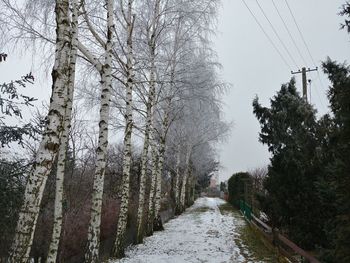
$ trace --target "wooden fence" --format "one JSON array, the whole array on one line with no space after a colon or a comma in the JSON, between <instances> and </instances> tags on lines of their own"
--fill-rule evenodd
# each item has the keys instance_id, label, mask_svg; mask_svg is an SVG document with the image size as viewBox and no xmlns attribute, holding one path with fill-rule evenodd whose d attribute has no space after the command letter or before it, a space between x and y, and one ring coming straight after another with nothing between
<instances>
[{"instance_id":1,"label":"wooden fence","mask_svg":"<svg viewBox=\"0 0 350 263\"><path fill-rule=\"evenodd\" d=\"M269 243L271 245L277 248L278 252L285 257L291 262L296 263L304 262L317 263L322 263L314 257L281 234L275 229L273 229L254 215L248 205L247 205L242 201L240 201L240 209L242 213L253 228L257 230Z\"/></svg>"}]
</instances>

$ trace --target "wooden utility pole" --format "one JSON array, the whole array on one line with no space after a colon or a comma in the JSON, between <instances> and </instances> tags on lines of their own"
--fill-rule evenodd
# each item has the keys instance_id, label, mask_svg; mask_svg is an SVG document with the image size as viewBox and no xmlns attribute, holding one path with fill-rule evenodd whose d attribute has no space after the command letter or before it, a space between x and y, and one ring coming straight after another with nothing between
<instances>
[{"instance_id":1,"label":"wooden utility pole","mask_svg":"<svg viewBox=\"0 0 350 263\"><path fill-rule=\"evenodd\" d=\"M311 68L305 69L307 68L303 67L302 70L299 70L295 72L291 71L292 74L300 74L301 72L302 76L302 80L303 92L303 99L304 97L305 101L308 101L307 96L307 78L306 73L308 72L317 71L318 69L318 67L317 67L313 69L309 69Z\"/></svg>"}]
</instances>

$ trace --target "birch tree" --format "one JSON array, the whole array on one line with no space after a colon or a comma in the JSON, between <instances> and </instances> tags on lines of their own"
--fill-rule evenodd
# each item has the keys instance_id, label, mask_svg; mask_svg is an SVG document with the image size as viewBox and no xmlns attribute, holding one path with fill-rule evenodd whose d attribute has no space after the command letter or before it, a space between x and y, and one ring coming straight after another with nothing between
<instances>
[{"instance_id":1,"label":"birch tree","mask_svg":"<svg viewBox=\"0 0 350 263\"><path fill-rule=\"evenodd\" d=\"M32 244L41 201L45 185L53 163L58 151L66 109L67 84L69 77L69 73L71 52L71 29L69 13L69 4L68 0L57 0L55 9L56 19L56 42L55 61L52 72L52 92L47 120L47 125L40 144L32 170L28 176L24 197L23 205L20 212L15 235L9 260L9 262L28 262L30 250Z\"/></svg>"},{"instance_id":2,"label":"birch tree","mask_svg":"<svg viewBox=\"0 0 350 263\"><path fill-rule=\"evenodd\" d=\"M30 213L20 215L21 227L16 236L18 243L14 248L12 262L24 262L28 260L29 250L22 245L32 241L43 189L54 159L58 152L58 166L55 203L54 230L52 234L48 262L56 261L62 222L62 208L64 169L73 96L76 56L81 58L81 66L89 72L91 81L102 80L90 93L100 107L99 118L98 144L96 148L96 159L93 183L92 200L85 262L99 262L102 201L105 177L107 149L109 143L110 125L116 125L117 119L111 119L115 105L125 121L122 175L120 210L112 257L120 257L124 255L124 239L126 230L130 193L131 142L132 134L142 130L143 134L143 144L140 169L140 187L138 195L137 228L137 242L141 242L145 231L150 235L161 224L160 213L164 199L164 184L163 171L169 171L168 156L172 149L176 149L173 173L175 177L175 198L177 206L184 210L186 205L185 199L192 198L194 185L199 176L198 172L200 163L197 159L202 151L210 149L220 136L221 120L217 113L217 93L221 86L217 80L214 55L211 53L209 37L212 20L216 11L217 0L201 0L195 1L185 0L119 1L115 9L113 0L98 1L92 0L81 1L78 39L78 27L77 0L72 0L72 19L70 13L68 0L56 0L57 26L57 41L50 40L50 35L27 25L24 17L17 26L21 24L37 38L57 46L55 65L53 72L53 92L48 127L39 150L38 160L30 177L23 211L30 207ZM33 4L50 5L50 2L29 0ZM151 176L147 182L147 168L150 163ZM16 254L25 254L25 259L21 261ZM146 204L146 189L151 190ZM137 96L143 97L142 102L138 105ZM101 90L100 100L95 94ZM20 232L25 225L25 235ZM32 197L35 193L39 193L39 197ZM214 158L214 153L210 152L210 157ZM200 147L209 144L208 148Z\"/></svg>"},{"instance_id":3,"label":"birch tree","mask_svg":"<svg viewBox=\"0 0 350 263\"><path fill-rule=\"evenodd\" d=\"M219 106L214 103L210 106L207 102L204 109L201 100L196 101L198 102L192 104L192 109L188 112L187 121L183 123L185 125L186 135L186 142L187 146L186 151L186 155L185 170L182 179L180 198L180 209L183 211L186 207L186 198L189 202L193 197L193 182L195 178L191 176L191 160L193 155L198 149L202 151L204 145L214 144L223 139L229 130L229 126L221 120ZM201 151L204 156L205 152ZM210 94L206 95L210 98ZM188 196L185 196L187 192Z\"/></svg>"},{"instance_id":4,"label":"birch tree","mask_svg":"<svg viewBox=\"0 0 350 263\"><path fill-rule=\"evenodd\" d=\"M181 212L184 211L185 207L185 200L186 188L189 175L190 171L190 162L192 147L192 146L189 141L187 144L186 151L185 168L186 166L184 173L182 177L182 183L180 195L180 210Z\"/></svg>"},{"instance_id":5,"label":"birch tree","mask_svg":"<svg viewBox=\"0 0 350 263\"><path fill-rule=\"evenodd\" d=\"M217 65L211 61L212 58L205 48L201 48L198 53L193 51L191 55L187 54L187 58L190 58L191 71L187 71L182 77L182 83L185 87L179 90L178 95L181 99L181 108L182 114L178 120L173 123L173 129L174 138L178 145L183 141L185 159L184 166L184 172L180 182L179 167L178 163L176 169L178 172L175 179L175 197L179 211L180 212L185 209L186 192L189 187L193 188L193 182L194 178L190 178L190 166L192 154L196 147L204 143L214 142L220 139L228 130L228 126L221 121L220 112L220 103L217 96L221 93L225 85L219 81L215 73ZM187 183L191 181L191 186ZM178 188L181 184L181 189Z\"/></svg>"},{"instance_id":6,"label":"birch tree","mask_svg":"<svg viewBox=\"0 0 350 263\"><path fill-rule=\"evenodd\" d=\"M126 15L123 10L127 33L126 76L126 81L125 85L126 95L125 121L126 125L124 135L124 139L123 143L124 147L123 162L123 170L121 190L122 192L120 209L117 228L116 238L114 243L113 254L114 257L120 257L124 256L124 243L127 220L128 205L129 201L130 175L131 159L132 149L131 140L133 124L133 97L132 93L134 82L134 75L133 68L134 64L133 37L133 32L135 20L135 16L133 14L133 0L128 0Z\"/></svg>"},{"instance_id":7,"label":"birch tree","mask_svg":"<svg viewBox=\"0 0 350 263\"><path fill-rule=\"evenodd\" d=\"M150 1L152 9L150 23L145 23L146 29L146 39L149 52L150 67L149 74L149 83L148 98L146 106L146 122L144 136L144 140L141 161L140 185L138 206L137 217L137 243L141 243L143 239L144 231L143 227L144 211L145 198L146 180L146 173L147 169L150 134L152 128L153 120L156 88L156 50L157 44L161 30L160 25L161 18L160 9L161 0ZM145 6L148 7L149 3Z\"/></svg>"},{"instance_id":8,"label":"birch tree","mask_svg":"<svg viewBox=\"0 0 350 263\"><path fill-rule=\"evenodd\" d=\"M146 225L146 234L148 235L152 235L153 233L153 220L155 213L155 193L157 185L157 178L156 173L158 162L158 158L159 158L158 154L157 143L155 140L154 132L151 133L153 133L151 145L151 153L152 157L151 166L151 171L150 190L148 204L148 211Z\"/></svg>"},{"instance_id":9,"label":"birch tree","mask_svg":"<svg viewBox=\"0 0 350 263\"><path fill-rule=\"evenodd\" d=\"M114 22L114 9L113 0L106 0L107 10L107 37L105 45L105 62L100 70L101 82L101 102L99 126L99 130L98 145L96 151L97 160L96 162L93 187L91 214L88 232L88 248L85 257L85 262L98 262L99 256L100 234L101 217L102 203L104 180L108 142L108 129L110 109L110 101L112 85L112 61ZM90 21L86 20L88 24ZM91 27L90 30L94 30ZM93 34L96 31L92 31ZM91 60L96 60L91 58Z\"/></svg>"},{"instance_id":10,"label":"birch tree","mask_svg":"<svg viewBox=\"0 0 350 263\"><path fill-rule=\"evenodd\" d=\"M161 208L162 178L164 165L164 159L166 148L166 142L168 129L171 122L169 119L170 118L171 104L171 100L169 97L166 101L166 107L163 120L161 126L161 133L159 137L159 149L157 163L153 167L152 175L155 179L155 194L153 202L154 202L154 209L151 214L150 221L148 222L151 226L149 227L151 231L156 230L163 230L162 220L159 213Z\"/></svg>"},{"instance_id":11,"label":"birch tree","mask_svg":"<svg viewBox=\"0 0 350 263\"><path fill-rule=\"evenodd\" d=\"M66 101L66 106L63 125L62 135L60 141L58 156L56 176L54 214L54 221L51 240L48 254L47 263L56 262L57 255L61 233L63 213L62 214L63 191L63 185L65 169L66 157L68 142L68 136L71 124L71 120L73 100L75 77L75 71L77 54L78 32L78 0L72 0L72 6L71 39L71 46L70 63L68 71L67 96Z\"/></svg>"},{"instance_id":12,"label":"birch tree","mask_svg":"<svg viewBox=\"0 0 350 263\"><path fill-rule=\"evenodd\" d=\"M176 155L176 163L175 182L174 190L175 206L175 214L179 214L181 209L180 206L180 173L181 155L181 144L179 143L177 148Z\"/></svg>"},{"instance_id":13,"label":"birch tree","mask_svg":"<svg viewBox=\"0 0 350 263\"><path fill-rule=\"evenodd\" d=\"M149 201L154 203L154 205L149 205L149 209L155 208L149 211L148 222L149 233L152 233L153 228L149 226L154 223L160 222L153 218L159 219L160 204L161 198L161 178L163 169L164 155L166 147L166 133L172 121L169 120L169 114L172 115L171 118L176 118L176 113L172 112L173 104L182 99L180 95L187 87L183 84L185 72L191 69L191 60L186 59L190 53L197 49L196 42L204 36L200 32L205 32L203 29L203 24L210 16L212 9L211 2L193 3L189 1L181 1L181 3L175 2L172 3L172 11L167 11L173 15L167 18L171 21L168 29L166 29L167 41L165 41L163 49L160 51L165 62L161 68L158 79L162 86L159 90L159 101L169 101L168 109L163 111L158 118L163 119L163 125L160 125L159 134L159 142L158 146L159 150L158 160L158 164L153 166L152 179L156 181L155 190L155 198L152 199L153 191L151 191ZM194 10L195 16L189 11ZM200 6L204 3L204 8Z\"/></svg>"}]
</instances>

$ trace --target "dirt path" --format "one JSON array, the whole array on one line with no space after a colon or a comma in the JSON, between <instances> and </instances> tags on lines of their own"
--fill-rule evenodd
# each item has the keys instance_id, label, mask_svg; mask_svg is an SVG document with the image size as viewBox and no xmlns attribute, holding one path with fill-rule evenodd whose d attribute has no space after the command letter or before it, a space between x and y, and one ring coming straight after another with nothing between
<instances>
[{"instance_id":1,"label":"dirt path","mask_svg":"<svg viewBox=\"0 0 350 263\"><path fill-rule=\"evenodd\" d=\"M244 219L240 214L229 208L223 200L215 198L201 198L196 201L194 205L183 214L165 224L165 230L161 232L156 232L153 236L146 238L144 243L127 249L127 257L118 261L110 261L114 263L151 263L195 263L206 262L210 263L239 262L275 262L271 253L256 240L251 240L251 235ZM251 248L249 243L254 243Z\"/></svg>"}]
</instances>

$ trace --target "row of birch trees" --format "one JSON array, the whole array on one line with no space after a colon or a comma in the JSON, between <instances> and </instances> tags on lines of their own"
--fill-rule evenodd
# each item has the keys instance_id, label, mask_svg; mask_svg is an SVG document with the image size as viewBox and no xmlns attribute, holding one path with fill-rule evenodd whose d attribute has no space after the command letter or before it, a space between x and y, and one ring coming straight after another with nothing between
<instances>
[{"instance_id":1,"label":"row of birch trees","mask_svg":"<svg viewBox=\"0 0 350 263\"><path fill-rule=\"evenodd\" d=\"M63 218L64 184L68 150L70 146L70 132L74 106L82 111L89 105L90 120L87 125L92 126L96 132L95 159L89 224L86 236L87 241L84 262L99 262L101 258L100 244L102 211L106 167L110 144L123 138L122 178L118 193L120 204L114 242L110 257L118 258L123 256L130 204L131 180L131 170L135 144L140 146L140 159L138 181L137 211L132 211L137 217L135 243L142 243L144 237L162 228L161 212L164 205L164 180L172 180L173 207L177 214L181 213L194 201L196 185L200 176L207 175L217 168L215 145L228 132L228 126L222 119L220 98L226 88L218 75L219 65L212 49L210 39L215 29L215 19L220 0L122 0L118 1L110 0L99 1L93 0L33 0L19 1L1 0L1 33L7 43L19 49L24 46L33 51L44 50L41 60L54 61L52 72L52 90L44 132L35 154L32 168L26 176L26 186L8 262L28 262L46 183L55 167L55 193L53 227L45 262L57 262L62 232Z\"/></svg>"}]
</instances>

